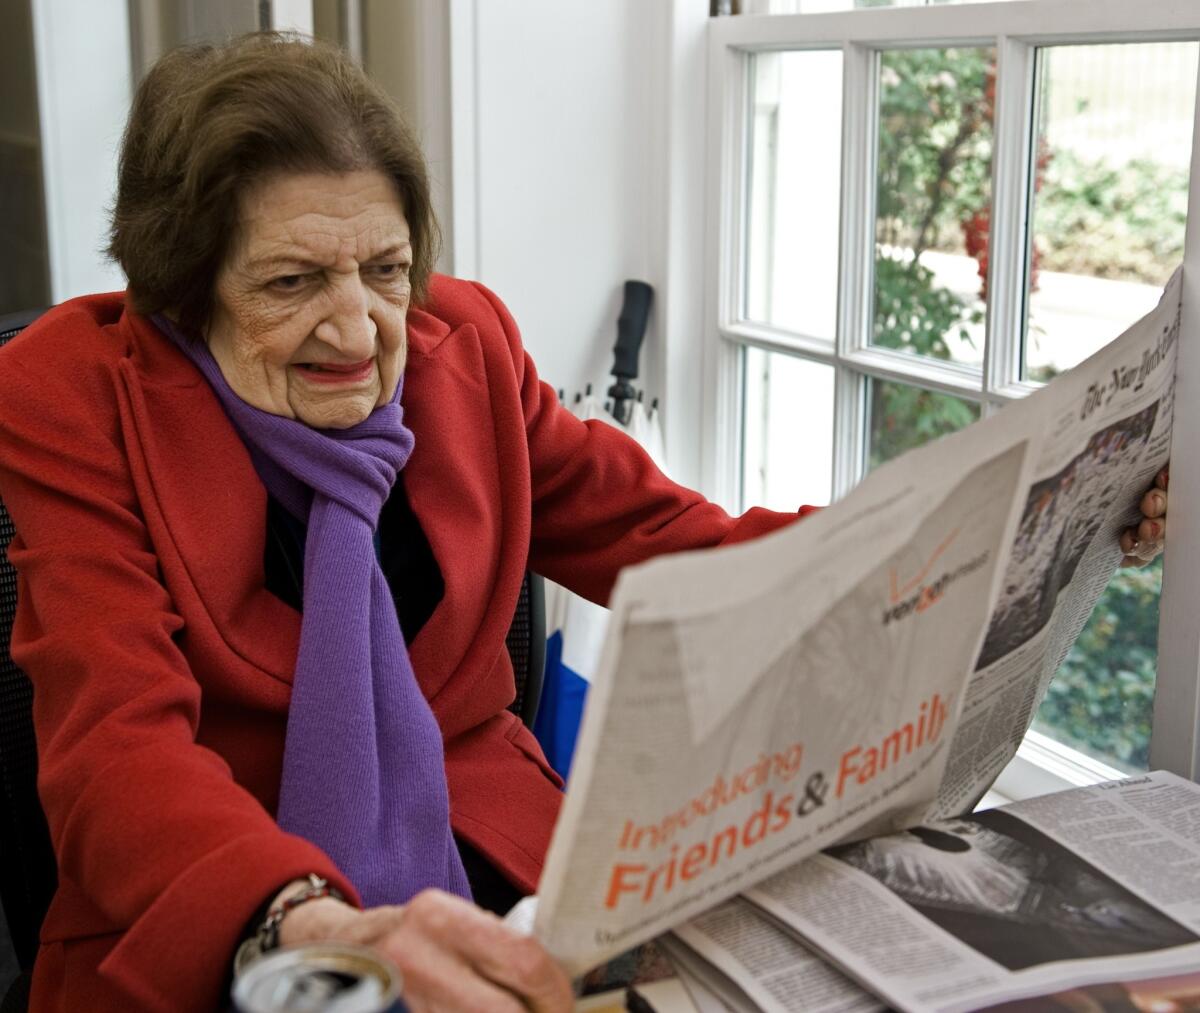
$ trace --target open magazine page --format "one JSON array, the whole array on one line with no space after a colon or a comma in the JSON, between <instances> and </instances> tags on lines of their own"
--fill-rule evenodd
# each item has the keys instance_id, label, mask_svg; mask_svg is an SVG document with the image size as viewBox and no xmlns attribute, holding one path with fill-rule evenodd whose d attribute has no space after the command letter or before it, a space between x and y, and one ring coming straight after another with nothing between
<instances>
[{"instance_id":1,"label":"open magazine page","mask_svg":"<svg viewBox=\"0 0 1200 1013\"><path fill-rule=\"evenodd\" d=\"M535 933L570 971L585 969L712 906L762 877L868 825L890 830L918 819L934 801L966 674L977 652L1015 510L1013 494L1026 459L1024 441L997 448L993 441L977 438L961 443L970 455L955 461L934 452L923 457L923 467L866 482L839 506L753 544L659 560L623 574L613 604L613 620L581 732L579 752L541 882Z\"/></svg>"},{"instance_id":2,"label":"open magazine page","mask_svg":"<svg viewBox=\"0 0 1200 1013\"><path fill-rule=\"evenodd\" d=\"M1200 788L1169 774L1160 773L1036 799L1037 820L1060 835L1057 840L1024 817L1030 811L1024 803L834 848L761 883L746 895L890 1002L906 1010L956 1011L1098 983L1184 973L1200 966L1200 911L1194 886L1200 855L1200 839L1192 822L1189 836L1169 828L1162 815L1177 802L1194 817L1200 810ZM1173 903L1160 883L1154 891L1134 889L1135 881L1145 884L1149 862L1133 845L1139 838L1151 849L1171 850L1176 868L1187 875L1181 890L1194 896ZM1092 836L1112 842L1102 869L1063 844L1063 828L1087 825Z\"/></svg>"},{"instance_id":3,"label":"open magazine page","mask_svg":"<svg viewBox=\"0 0 1200 1013\"><path fill-rule=\"evenodd\" d=\"M1176 353L1180 323L1181 275L1176 272L1156 309L1110 345L1030 399L1053 402L1046 436L1039 449L993 616L970 682L935 815L948 816L970 810L1015 754L1050 683L1082 629L1120 561L1119 533L1139 517L1137 503L1169 457Z\"/></svg>"},{"instance_id":4,"label":"open magazine page","mask_svg":"<svg viewBox=\"0 0 1200 1013\"><path fill-rule=\"evenodd\" d=\"M732 898L675 930L675 936L695 953L729 977L764 1013L872 1013L883 1009L881 1003L741 898Z\"/></svg>"}]
</instances>

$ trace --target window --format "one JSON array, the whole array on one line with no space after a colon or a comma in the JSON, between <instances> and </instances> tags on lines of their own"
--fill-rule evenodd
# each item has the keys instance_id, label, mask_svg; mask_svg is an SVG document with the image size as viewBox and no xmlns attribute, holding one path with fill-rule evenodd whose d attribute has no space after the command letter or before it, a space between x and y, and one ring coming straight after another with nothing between
<instances>
[{"instance_id":1,"label":"window","mask_svg":"<svg viewBox=\"0 0 1200 1013\"><path fill-rule=\"evenodd\" d=\"M713 190L712 265L712 427L733 426L742 436L717 464L718 494L728 501L788 508L843 495L871 468L913 447L996 412L1100 348L1153 306L1172 269L1183 259L1200 35L1200 13L1160 0L1139 3L942 5L902 11L855 8L917 5L858 0L786 0L799 13L770 18L716 18L710 30L710 127L721 139ZM1021 794L1148 767L1161 569L1119 572L1054 683L1022 755L1031 773L1006 789ZM1196 703L1195 666L1189 684L1157 689Z\"/></svg>"}]
</instances>

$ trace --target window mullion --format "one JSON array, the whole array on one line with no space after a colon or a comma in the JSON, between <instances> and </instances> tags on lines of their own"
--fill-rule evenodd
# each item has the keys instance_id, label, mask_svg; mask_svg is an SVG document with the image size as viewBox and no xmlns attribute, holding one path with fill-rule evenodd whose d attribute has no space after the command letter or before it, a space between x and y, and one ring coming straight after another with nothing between
<instances>
[{"instance_id":1,"label":"window mullion","mask_svg":"<svg viewBox=\"0 0 1200 1013\"><path fill-rule=\"evenodd\" d=\"M874 253L874 212L877 144L876 127L879 117L879 94L877 84L878 53L867 47L847 43L843 53L843 112L839 286L836 356L839 360L870 343L870 316ZM862 476L864 464L864 428L866 387L859 375L839 365L835 391L833 497L844 495Z\"/></svg>"},{"instance_id":2,"label":"window mullion","mask_svg":"<svg viewBox=\"0 0 1200 1013\"><path fill-rule=\"evenodd\" d=\"M865 471L866 413L867 384L865 376L851 369L839 366L835 375L835 412L833 430L834 447L832 499L836 500L848 493L857 483Z\"/></svg>"},{"instance_id":3,"label":"window mullion","mask_svg":"<svg viewBox=\"0 0 1200 1013\"><path fill-rule=\"evenodd\" d=\"M702 436L702 490L711 499L733 510L741 490L739 474L741 427L740 349L722 338L721 329L740 315L746 257L745 226L749 128L750 59L746 52L719 46L710 32L708 106L709 144L709 206L715 210L708 220L706 251L709 276L712 280L706 302L706 333L702 417L707 421Z\"/></svg>"},{"instance_id":4,"label":"window mullion","mask_svg":"<svg viewBox=\"0 0 1200 1013\"><path fill-rule=\"evenodd\" d=\"M1034 128L1034 48L1024 43L1002 36L997 41L997 68L993 142L992 205L989 217L988 257L989 261L987 322L984 370L984 394L1006 388L1020 380L1026 301L1026 267L1028 255L1029 188Z\"/></svg>"},{"instance_id":5,"label":"window mullion","mask_svg":"<svg viewBox=\"0 0 1200 1013\"><path fill-rule=\"evenodd\" d=\"M875 169L877 156L876 131L879 115L879 98L877 79L878 53L865 47L848 43L843 55L843 114L839 286L837 345L839 356L868 345L870 334L870 311L874 248Z\"/></svg>"}]
</instances>

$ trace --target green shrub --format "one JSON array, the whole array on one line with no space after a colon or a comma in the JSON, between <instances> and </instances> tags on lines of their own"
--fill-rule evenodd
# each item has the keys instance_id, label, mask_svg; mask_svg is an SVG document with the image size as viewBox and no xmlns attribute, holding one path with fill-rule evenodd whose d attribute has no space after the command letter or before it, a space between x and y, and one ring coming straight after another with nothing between
<instances>
[{"instance_id":1,"label":"green shrub","mask_svg":"<svg viewBox=\"0 0 1200 1013\"><path fill-rule=\"evenodd\" d=\"M1161 560L1143 570L1123 569L1116 574L1098 602L1087 625L1052 682L1037 715L1035 726L1105 759L1116 759L1123 766L1145 770L1148 764L1157 657L1156 646L1159 595L1161 587Z\"/></svg>"},{"instance_id":2,"label":"green shrub","mask_svg":"<svg viewBox=\"0 0 1200 1013\"><path fill-rule=\"evenodd\" d=\"M877 345L943 359L949 358L948 335L966 336L966 324L980 319L980 310L941 286L916 259L926 248L962 252L963 234L983 223L982 239L972 251L986 272L993 74L990 52L968 49L892 51L881 58L882 93L875 302L872 337ZM1068 151L1039 151L1038 233L1034 249L1041 269L1161 284L1182 254L1187 192L1187 175L1144 160L1117 167L1101 161L1086 162ZM1114 577L1052 683L1035 724L1083 750L1134 769L1147 766L1155 678L1160 565L1142 570L1122 570ZM895 383L874 383L871 402L871 466L971 422L978 413L961 400Z\"/></svg>"}]
</instances>

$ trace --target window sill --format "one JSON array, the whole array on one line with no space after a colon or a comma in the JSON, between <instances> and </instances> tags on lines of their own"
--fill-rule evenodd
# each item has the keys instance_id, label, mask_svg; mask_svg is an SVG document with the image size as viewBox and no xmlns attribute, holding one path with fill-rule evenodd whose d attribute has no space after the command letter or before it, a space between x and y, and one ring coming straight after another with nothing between
<instances>
[{"instance_id":1,"label":"window sill","mask_svg":"<svg viewBox=\"0 0 1200 1013\"><path fill-rule=\"evenodd\" d=\"M1126 777L1126 773L1058 742L1044 734L1031 730L1027 734L1015 757L1001 773L993 786L993 792L1012 800L1019 800L1068 789Z\"/></svg>"}]
</instances>

